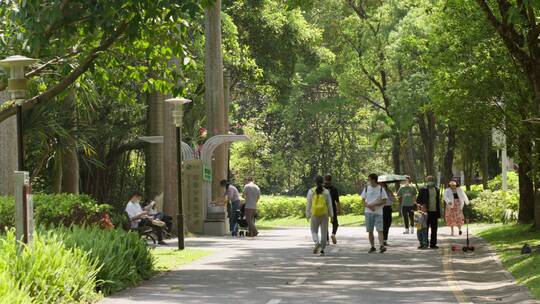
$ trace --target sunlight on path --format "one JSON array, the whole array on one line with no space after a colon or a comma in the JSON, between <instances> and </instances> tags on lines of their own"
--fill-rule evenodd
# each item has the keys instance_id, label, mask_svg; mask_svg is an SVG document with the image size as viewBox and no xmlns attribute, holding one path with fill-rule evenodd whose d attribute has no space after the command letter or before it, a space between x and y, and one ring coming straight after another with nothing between
<instances>
[{"instance_id":1,"label":"sunlight on path","mask_svg":"<svg viewBox=\"0 0 540 304\"><path fill-rule=\"evenodd\" d=\"M462 286L470 289L470 284L462 285L460 271L452 268L453 257L449 252L431 250L423 251L416 250L417 244L416 235L403 235L401 229L396 228L391 231L389 252L382 254L367 254L368 246L364 229L347 227L339 230L339 244L330 246L326 257L314 256L311 252L312 246L308 230L303 228L280 229L264 231L258 239L238 239L205 237L188 239L188 247L215 251L215 253L185 266L180 270L170 272L137 288L126 291L106 299L101 303L224 303L259 303L264 304L299 303L434 303L471 303ZM491 288L494 282L486 282L481 288Z\"/></svg>"}]
</instances>

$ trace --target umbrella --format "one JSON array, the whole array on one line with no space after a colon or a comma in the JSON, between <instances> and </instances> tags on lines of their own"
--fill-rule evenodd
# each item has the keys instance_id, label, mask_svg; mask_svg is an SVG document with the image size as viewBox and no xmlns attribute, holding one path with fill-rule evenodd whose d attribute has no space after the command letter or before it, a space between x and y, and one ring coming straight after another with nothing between
<instances>
[{"instance_id":1,"label":"umbrella","mask_svg":"<svg viewBox=\"0 0 540 304\"><path fill-rule=\"evenodd\" d=\"M407 179L407 176L405 175L389 174L385 174L387 175L382 175L378 177L378 182L383 182L387 183L392 182L396 182L403 181Z\"/></svg>"}]
</instances>

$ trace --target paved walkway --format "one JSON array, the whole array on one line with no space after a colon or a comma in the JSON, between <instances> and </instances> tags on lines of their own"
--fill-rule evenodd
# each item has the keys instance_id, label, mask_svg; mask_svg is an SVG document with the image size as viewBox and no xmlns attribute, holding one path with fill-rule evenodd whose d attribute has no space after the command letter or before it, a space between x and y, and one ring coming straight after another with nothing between
<instances>
[{"instance_id":1,"label":"paved walkway","mask_svg":"<svg viewBox=\"0 0 540 304\"><path fill-rule=\"evenodd\" d=\"M309 232L305 228L279 229L263 232L257 239L206 238L192 238L187 240L187 246L214 250L215 254L154 279L139 287L122 292L106 299L102 303L122 304L127 303L214 303L218 304L247 303L277 304L284 303L426 303L535 303L522 288L518 287L489 254L489 250L481 250L472 256L452 252L448 249L420 251L416 250L417 244L415 235L403 235L401 228L391 229L389 252L382 254L366 254L369 248L363 228L339 228L339 244L329 247L327 257L313 256ZM443 240L446 248L463 240Z\"/></svg>"}]
</instances>

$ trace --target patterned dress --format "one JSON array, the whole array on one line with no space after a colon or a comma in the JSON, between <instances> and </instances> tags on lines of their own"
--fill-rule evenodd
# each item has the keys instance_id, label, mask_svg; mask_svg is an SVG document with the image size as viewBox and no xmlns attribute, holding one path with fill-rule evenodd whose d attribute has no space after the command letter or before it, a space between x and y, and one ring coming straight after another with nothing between
<instances>
[{"instance_id":1,"label":"patterned dress","mask_svg":"<svg viewBox=\"0 0 540 304\"><path fill-rule=\"evenodd\" d=\"M464 216L461 208L461 204L457 193L455 192L453 193L454 199L454 200L453 204L448 204L446 205L445 216L445 220L448 226L462 226L464 223Z\"/></svg>"}]
</instances>

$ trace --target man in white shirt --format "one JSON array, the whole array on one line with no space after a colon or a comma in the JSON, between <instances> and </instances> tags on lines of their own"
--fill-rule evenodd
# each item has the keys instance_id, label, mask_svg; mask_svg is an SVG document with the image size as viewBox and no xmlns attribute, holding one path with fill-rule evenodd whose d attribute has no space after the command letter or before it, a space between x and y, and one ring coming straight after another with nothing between
<instances>
[{"instance_id":1,"label":"man in white shirt","mask_svg":"<svg viewBox=\"0 0 540 304\"><path fill-rule=\"evenodd\" d=\"M369 253L373 253L377 251L374 244L374 229L377 230L381 254L387 250L384 244L383 221L383 206L385 205L388 198L386 192L377 183L378 177L375 173L368 176L368 186L363 191L361 195L363 203L365 207L365 217L366 229L369 235L369 239L371 246Z\"/></svg>"},{"instance_id":2,"label":"man in white shirt","mask_svg":"<svg viewBox=\"0 0 540 304\"><path fill-rule=\"evenodd\" d=\"M248 223L249 229L249 236L254 237L258 235L258 231L255 224L255 217L257 208L257 204L260 198L261 194L260 189L254 182L253 178L249 177L246 180L246 184L244 187L242 196L245 200L245 204L244 206L246 219Z\"/></svg>"},{"instance_id":3,"label":"man in white shirt","mask_svg":"<svg viewBox=\"0 0 540 304\"><path fill-rule=\"evenodd\" d=\"M136 192L131 195L130 201L127 204L125 210L128 215L130 219L132 229L136 229L143 226L150 226L154 231L158 239L158 244L163 245L168 245L163 240L163 232L161 226L154 225L152 221L153 219L149 214L149 210L143 210L140 204L143 196L139 193Z\"/></svg>"}]
</instances>

